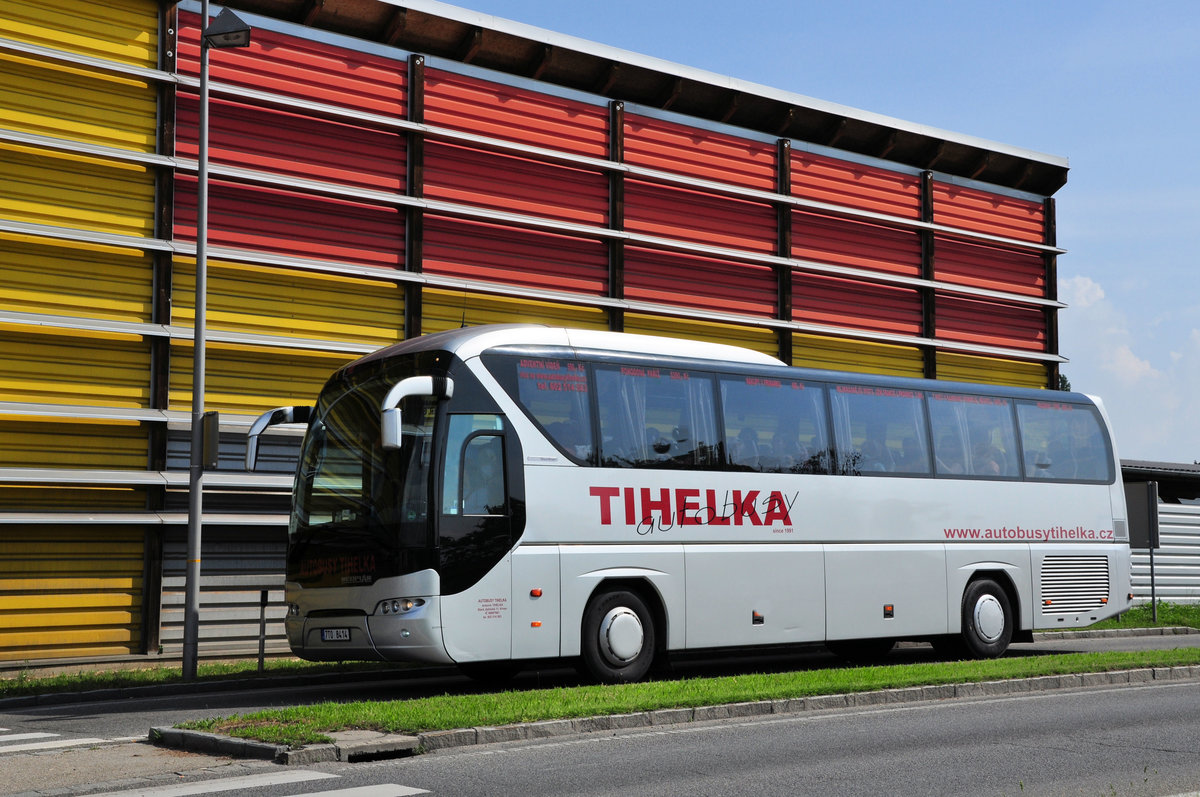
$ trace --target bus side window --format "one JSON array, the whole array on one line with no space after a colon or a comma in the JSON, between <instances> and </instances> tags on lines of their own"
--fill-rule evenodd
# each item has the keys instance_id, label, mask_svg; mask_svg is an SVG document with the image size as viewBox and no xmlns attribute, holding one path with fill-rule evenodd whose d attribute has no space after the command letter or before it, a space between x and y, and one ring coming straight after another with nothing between
<instances>
[{"instance_id":1,"label":"bus side window","mask_svg":"<svg viewBox=\"0 0 1200 797\"><path fill-rule=\"evenodd\" d=\"M984 396L932 393L928 397L934 449L936 472L940 475L966 475L987 478L1018 478L1017 452L1010 401L1004 399Z\"/></svg>"},{"instance_id":2,"label":"bus side window","mask_svg":"<svg viewBox=\"0 0 1200 797\"><path fill-rule=\"evenodd\" d=\"M712 378L706 375L651 366L627 365L618 367L598 366L595 373L601 436L601 464L607 467L702 469L718 465L718 452Z\"/></svg>"},{"instance_id":3,"label":"bus side window","mask_svg":"<svg viewBox=\"0 0 1200 797\"><path fill-rule=\"evenodd\" d=\"M794 380L754 376L726 376L720 381L724 418L726 458L729 466L736 470L791 473L829 473L829 453L822 386Z\"/></svg>"},{"instance_id":4,"label":"bus side window","mask_svg":"<svg viewBox=\"0 0 1200 797\"><path fill-rule=\"evenodd\" d=\"M515 386L515 394L510 387L510 392L522 407L544 430L549 438L570 457L582 464L593 464L592 428L589 413L589 383L586 364L575 360L540 357L505 358L489 367L504 374L510 384Z\"/></svg>"},{"instance_id":5,"label":"bus side window","mask_svg":"<svg viewBox=\"0 0 1200 797\"><path fill-rule=\"evenodd\" d=\"M1103 429L1094 411L1088 406L1047 401L1019 402L1017 406L1023 448L1025 453L1027 478L1061 481L1112 481L1113 477L1110 449Z\"/></svg>"},{"instance_id":6,"label":"bus side window","mask_svg":"<svg viewBox=\"0 0 1200 797\"><path fill-rule=\"evenodd\" d=\"M931 470L923 408L923 394L919 391L855 385L836 385L832 396L835 415L839 420L837 427L837 449L840 473L851 475L887 473L914 475L930 474Z\"/></svg>"}]
</instances>

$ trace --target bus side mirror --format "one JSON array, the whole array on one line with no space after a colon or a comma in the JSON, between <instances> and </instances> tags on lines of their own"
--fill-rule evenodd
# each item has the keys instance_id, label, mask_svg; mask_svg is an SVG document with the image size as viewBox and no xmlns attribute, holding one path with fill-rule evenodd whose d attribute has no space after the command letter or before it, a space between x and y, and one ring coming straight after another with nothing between
<instances>
[{"instance_id":1,"label":"bus side mirror","mask_svg":"<svg viewBox=\"0 0 1200 797\"><path fill-rule=\"evenodd\" d=\"M400 405L404 398L411 396L433 396L439 398L450 398L453 394L453 382L450 378L442 376L418 376L405 378L391 388L381 405L381 444L384 449L398 449L402 446L403 427Z\"/></svg>"},{"instance_id":2,"label":"bus side mirror","mask_svg":"<svg viewBox=\"0 0 1200 797\"><path fill-rule=\"evenodd\" d=\"M283 407L267 411L258 417L252 424L247 436L246 465L246 471L255 471L258 453L258 438L268 427L276 425L289 423L308 424L312 416L314 407L309 406Z\"/></svg>"}]
</instances>

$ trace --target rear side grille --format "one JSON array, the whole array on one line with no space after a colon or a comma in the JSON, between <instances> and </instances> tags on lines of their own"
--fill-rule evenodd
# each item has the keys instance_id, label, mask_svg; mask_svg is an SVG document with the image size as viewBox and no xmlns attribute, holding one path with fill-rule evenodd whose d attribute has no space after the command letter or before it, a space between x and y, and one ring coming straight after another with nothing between
<instances>
[{"instance_id":1,"label":"rear side grille","mask_svg":"<svg viewBox=\"0 0 1200 797\"><path fill-rule=\"evenodd\" d=\"M1107 556L1046 556L1042 563L1041 582L1041 599L1042 613L1047 615L1079 613L1096 609L1106 604L1109 594L1109 573Z\"/></svg>"}]
</instances>

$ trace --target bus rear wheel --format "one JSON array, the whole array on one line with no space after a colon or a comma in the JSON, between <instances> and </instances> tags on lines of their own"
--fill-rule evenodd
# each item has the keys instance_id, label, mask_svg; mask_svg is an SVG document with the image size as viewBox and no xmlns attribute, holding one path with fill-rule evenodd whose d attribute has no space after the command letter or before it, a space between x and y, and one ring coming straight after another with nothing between
<instances>
[{"instance_id":1,"label":"bus rear wheel","mask_svg":"<svg viewBox=\"0 0 1200 797\"><path fill-rule=\"evenodd\" d=\"M640 596L630 590L616 590L599 594L590 601L584 614L581 650L584 665L589 675L603 683L626 683L639 681L647 674L654 660L657 639L653 616Z\"/></svg>"},{"instance_id":2,"label":"bus rear wheel","mask_svg":"<svg viewBox=\"0 0 1200 797\"><path fill-rule=\"evenodd\" d=\"M1001 656L1007 649L1013 635L1013 612L1007 593L999 584L992 580L984 578L971 582L964 591L962 606L962 643L967 654L975 658L993 658Z\"/></svg>"}]
</instances>

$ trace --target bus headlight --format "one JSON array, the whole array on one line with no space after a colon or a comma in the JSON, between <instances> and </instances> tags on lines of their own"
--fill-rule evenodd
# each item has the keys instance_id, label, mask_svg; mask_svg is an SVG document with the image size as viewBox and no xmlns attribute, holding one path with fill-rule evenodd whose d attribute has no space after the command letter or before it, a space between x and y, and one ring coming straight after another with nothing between
<instances>
[{"instance_id":1,"label":"bus headlight","mask_svg":"<svg viewBox=\"0 0 1200 797\"><path fill-rule=\"evenodd\" d=\"M424 599L400 598L396 599L387 599L381 602L377 605L376 614L404 614L409 612L424 605L425 603Z\"/></svg>"},{"instance_id":2,"label":"bus headlight","mask_svg":"<svg viewBox=\"0 0 1200 797\"><path fill-rule=\"evenodd\" d=\"M291 603L287 603L287 617L298 617L300 614L300 608L297 604Z\"/></svg>"}]
</instances>

